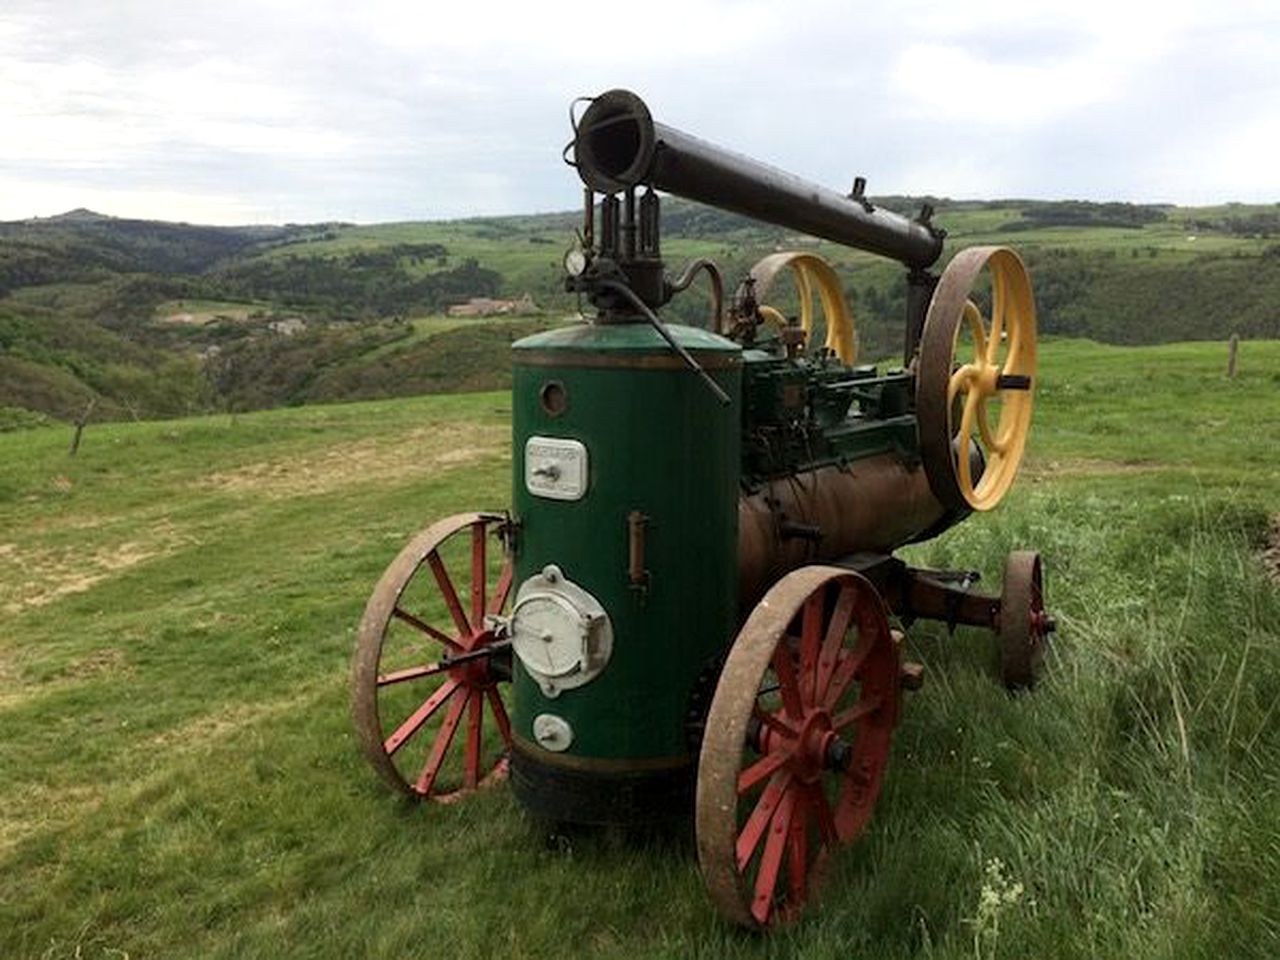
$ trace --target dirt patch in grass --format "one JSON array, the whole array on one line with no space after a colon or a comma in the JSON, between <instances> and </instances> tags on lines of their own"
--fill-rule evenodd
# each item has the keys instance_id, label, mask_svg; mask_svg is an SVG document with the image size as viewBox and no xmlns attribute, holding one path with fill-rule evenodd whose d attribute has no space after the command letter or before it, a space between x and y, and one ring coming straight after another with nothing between
<instances>
[{"instance_id":1,"label":"dirt patch in grass","mask_svg":"<svg viewBox=\"0 0 1280 960\"><path fill-rule=\"evenodd\" d=\"M5 815L0 818L0 854L5 854L23 840L39 831L68 824L101 804L103 791L101 785L63 785L55 788L41 783L27 783L5 797Z\"/></svg>"},{"instance_id":2,"label":"dirt patch in grass","mask_svg":"<svg viewBox=\"0 0 1280 960\"><path fill-rule=\"evenodd\" d=\"M15 614L31 608L44 606L68 595L84 592L110 577L151 559L171 552L178 544L172 540L163 540L155 542L132 541L88 552L73 548L65 548L57 551L36 549L20 550L11 544L4 545L8 550L0 553L0 602L5 613Z\"/></svg>"},{"instance_id":3,"label":"dirt patch in grass","mask_svg":"<svg viewBox=\"0 0 1280 960\"><path fill-rule=\"evenodd\" d=\"M1280 586L1280 513L1271 517L1266 540L1261 553L1261 559L1267 575L1273 584Z\"/></svg>"},{"instance_id":4,"label":"dirt patch in grass","mask_svg":"<svg viewBox=\"0 0 1280 960\"><path fill-rule=\"evenodd\" d=\"M201 483L203 487L272 498L327 493L359 483L388 483L470 463L504 452L509 444L509 428L504 425L469 425L438 426L416 430L399 439L369 439L328 449L316 454L283 460L258 462L208 475Z\"/></svg>"},{"instance_id":5,"label":"dirt patch in grass","mask_svg":"<svg viewBox=\"0 0 1280 960\"><path fill-rule=\"evenodd\" d=\"M17 701L25 689L19 681L19 670L17 664L19 654L16 649L0 649L0 708L4 707L8 701Z\"/></svg>"},{"instance_id":6,"label":"dirt patch in grass","mask_svg":"<svg viewBox=\"0 0 1280 960\"><path fill-rule=\"evenodd\" d=\"M125 653L121 648L103 648L92 652L71 664L65 671L65 676L73 678L88 678L114 674L132 674L132 670Z\"/></svg>"}]
</instances>

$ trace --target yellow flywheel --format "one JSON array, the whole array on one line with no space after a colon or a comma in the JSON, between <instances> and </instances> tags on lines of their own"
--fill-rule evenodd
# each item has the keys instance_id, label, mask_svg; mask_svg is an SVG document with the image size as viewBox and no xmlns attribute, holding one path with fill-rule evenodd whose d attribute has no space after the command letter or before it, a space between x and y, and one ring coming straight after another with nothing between
<instances>
[{"instance_id":1,"label":"yellow flywheel","mask_svg":"<svg viewBox=\"0 0 1280 960\"><path fill-rule=\"evenodd\" d=\"M921 456L934 493L950 509L991 510L1012 486L1025 449L1031 420L1036 374L1037 337L1035 308L1030 281L1020 257L1010 248L989 246L965 249L952 258L935 289L925 321L917 369L916 400ZM983 269L989 275L989 293L980 290ZM989 305L985 314L978 301Z\"/></svg>"},{"instance_id":2,"label":"yellow flywheel","mask_svg":"<svg viewBox=\"0 0 1280 960\"><path fill-rule=\"evenodd\" d=\"M768 321L780 327L786 326L786 319L780 311L764 304L777 276L785 269L790 268L800 305L800 324L808 344L814 328L813 294L817 293L826 329L825 346L845 364L853 366L857 353L857 343L852 315L845 299L838 275L828 262L815 254L791 251L772 254L758 261L749 273L755 283L755 296L760 305L759 312Z\"/></svg>"}]
</instances>

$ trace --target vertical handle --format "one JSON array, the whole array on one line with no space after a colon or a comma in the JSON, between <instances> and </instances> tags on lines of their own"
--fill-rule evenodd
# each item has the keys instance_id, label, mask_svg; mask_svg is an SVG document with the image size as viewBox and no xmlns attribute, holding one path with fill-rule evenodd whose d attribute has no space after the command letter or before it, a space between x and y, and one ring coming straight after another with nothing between
<instances>
[{"instance_id":1,"label":"vertical handle","mask_svg":"<svg viewBox=\"0 0 1280 960\"><path fill-rule=\"evenodd\" d=\"M628 513L628 578L631 586L645 586L648 578L645 566L645 548L646 528L649 518L637 509Z\"/></svg>"}]
</instances>

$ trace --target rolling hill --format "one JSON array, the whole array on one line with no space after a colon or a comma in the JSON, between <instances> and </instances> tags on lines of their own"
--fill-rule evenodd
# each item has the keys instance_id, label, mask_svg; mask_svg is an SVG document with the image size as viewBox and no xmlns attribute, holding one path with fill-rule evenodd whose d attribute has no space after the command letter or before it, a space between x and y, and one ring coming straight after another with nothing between
<instances>
[{"instance_id":1,"label":"rolling hill","mask_svg":"<svg viewBox=\"0 0 1280 960\"><path fill-rule=\"evenodd\" d=\"M168 417L203 410L241 410L328 400L502 387L506 381L506 344L574 313L577 303L562 290L560 261L577 221L573 213L361 226L346 224L222 227L119 219L79 209L56 217L0 224L0 428L79 416L93 399L95 416L104 419ZM1023 252L1035 280L1042 332L1126 344L1205 339L1280 337L1280 205L1199 208L1103 203L886 197L875 202L911 214L927 199L948 231L947 254L970 243L1011 243ZM691 203L668 199L664 206L665 254L672 268L695 255L716 259L732 283L762 254L798 245L827 255L841 272L867 355L892 356L898 348L905 290L902 272L895 264ZM448 307L474 297L517 298L528 294L540 309L533 317L444 322ZM705 324L706 298L695 292L677 299L667 310L668 319Z\"/></svg>"}]
</instances>

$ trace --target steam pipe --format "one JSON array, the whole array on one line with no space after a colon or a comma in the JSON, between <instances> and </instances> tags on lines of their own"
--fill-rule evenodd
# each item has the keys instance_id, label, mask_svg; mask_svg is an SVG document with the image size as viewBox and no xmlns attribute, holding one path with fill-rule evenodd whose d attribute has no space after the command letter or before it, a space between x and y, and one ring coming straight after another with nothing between
<instances>
[{"instance_id":1,"label":"steam pipe","mask_svg":"<svg viewBox=\"0 0 1280 960\"><path fill-rule=\"evenodd\" d=\"M612 90L595 97L578 124L573 146L574 163L585 185L598 192L612 195L644 184L685 198L894 259L920 270L935 262L942 250L942 235L926 224L851 198L654 121L646 103L628 90Z\"/></svg>"}]
</instances>

